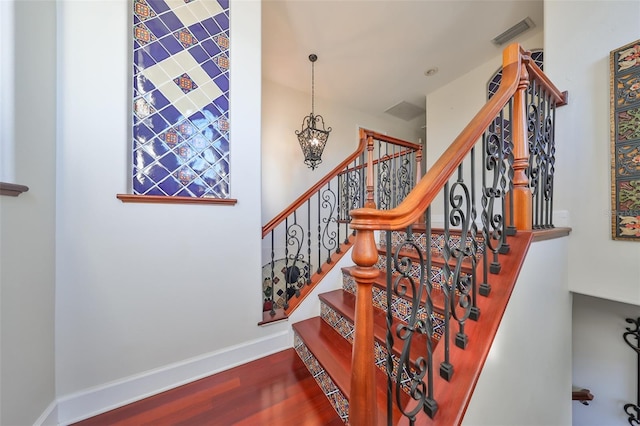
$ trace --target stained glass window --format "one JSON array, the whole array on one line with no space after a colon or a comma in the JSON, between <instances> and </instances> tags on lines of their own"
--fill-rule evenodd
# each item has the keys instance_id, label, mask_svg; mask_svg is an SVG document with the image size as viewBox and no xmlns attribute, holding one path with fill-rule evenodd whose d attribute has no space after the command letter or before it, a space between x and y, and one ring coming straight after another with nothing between
<instances>
[{"instance_id":1,"label":"stained glass window","mask_svg":"<svg viewBox=\"0 0 640 426\"><path fill-rule=\"evenodd\" d=\"M229 179L229 69L230 65L229 42L229 0L133 0L133 31L132 174L133 194L214 198L230 198Z\"/></svg>"},{"instance_id":2,"label":"stained glass window","mask_svg":"<svg viewBox=\"0 0 640 426\"><path fill-rule=\"evenodd\" d=\"M490 99L497 91L501 81L502 75L502 68L498 69L490 79L487 85L487 99ZM543 71L543 50L531 50L531 56L537 66Z\"/></svg>"}]
</instances>

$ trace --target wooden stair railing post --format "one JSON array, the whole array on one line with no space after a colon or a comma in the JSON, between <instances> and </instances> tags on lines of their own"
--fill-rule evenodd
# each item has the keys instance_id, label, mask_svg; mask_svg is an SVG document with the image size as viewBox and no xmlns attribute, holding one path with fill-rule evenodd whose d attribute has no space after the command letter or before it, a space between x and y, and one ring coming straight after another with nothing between
<instances>
[{"instance_id":1,"label":"wooden stair railing post","mask_svg":"<svg viewBox=\"0 0 640 426\"><path fill-rule=\"evenodd\" d=\"M366 199L364 207L369 208L376 208L374 197L374 179L373 175L374 171L374 162L373 157L374 145L374 141L373 136L369 134L367 137L367 164L366 171L367 169L366 178Z\"/></svg>"},{"instance_id":2,"label":"wooden stair railing post","mask_svg":"<svg viewBox=\"0 0 640 426\"><path fill-rule=\"evenodd\" d=\"M380 271L374 267L378 258L378 253L373 230L358 230L356 236L352 254L352 259L356 265L351 274L356 282L356 298L352 360L351 388L349 398L349 424L355 426L368 426L377 424L377 418L374 352L374 326L372 295L372 286Z\"/></svg>"},{"instance_id":3,"label":"wooden stair railing post","mask_svg":"<svg viewBox=\"0 0 640 426\"><path fill-rule=\"evenodd\" d=\"M518 87L514 95L513 108L513 113L514 117L512 121L513 141L514 146L513 151L514 158L513 169L513 211L514 217L513 223L517 230L532 230L532 195L529 185L529 179L527 175L527 170L529 166L529 158L526 93L529 85L529 75L525 66L522 66ZM503 57L503 63L506 64L513 60L509 55L510 50L507 49ZM517 49L519 57L521 49Z\"/></svg>"}]
</instances>

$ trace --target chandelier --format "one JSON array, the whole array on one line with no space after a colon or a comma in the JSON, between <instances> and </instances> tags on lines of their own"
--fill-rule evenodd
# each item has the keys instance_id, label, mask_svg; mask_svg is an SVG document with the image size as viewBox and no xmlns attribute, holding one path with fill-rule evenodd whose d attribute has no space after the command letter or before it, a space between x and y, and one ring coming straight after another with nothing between
<instances>
[{"instance_id":1,"label":"chandelier","mask_svg":"<svg viewBox=\"0 0 640 426\"><path fill-rule=\"evenodd\" d=\"M317 54L308 55L312 65L312 92L311 113L303 119L301 131L295 131L302 150L304 155L304 163L313 170L322 162L322 154L328 138L331 131L331 127L325 129L324 118L320 115L315 115L314 110L314 64L317 60Z\"/></svg>"}]
</instances>

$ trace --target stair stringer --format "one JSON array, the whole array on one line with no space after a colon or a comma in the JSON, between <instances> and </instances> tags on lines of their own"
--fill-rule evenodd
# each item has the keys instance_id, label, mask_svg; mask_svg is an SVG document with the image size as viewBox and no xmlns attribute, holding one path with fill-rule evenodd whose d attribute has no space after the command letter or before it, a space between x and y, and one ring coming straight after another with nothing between
<instances>
[{"instance_id":1,"label":"stair stringer","mask_svg":"<svg viewBox=\"0 0 640 426\"><path fill-rule=\"evenodd\" d=\"M463 420L462 425L530 424L561 425L572 425L572 409L575 405L570 396L572 389L572 298L568 284L568 237L541 241L534 241L529 250L508 305Z\"/></svg>"}]
</instances>

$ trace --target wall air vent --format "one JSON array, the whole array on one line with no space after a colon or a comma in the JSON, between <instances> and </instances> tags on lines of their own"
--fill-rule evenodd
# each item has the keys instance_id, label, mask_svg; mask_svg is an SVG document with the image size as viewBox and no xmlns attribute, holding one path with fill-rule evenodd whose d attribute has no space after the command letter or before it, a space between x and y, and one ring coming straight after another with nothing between
<instances>
[{"instance_id":1,"label":"wall air vent","mask_svg":"<svg viewBox=\"0 0 640 426\"><path fill-rule=\"evenodd\" d=\"M535 25L531 18L527 17L502 33L494 38L492 42L497 45L500 46L508 42L531 28L535 27Z\"/></svg>"}]
</instances>

